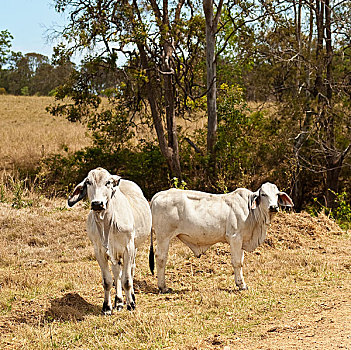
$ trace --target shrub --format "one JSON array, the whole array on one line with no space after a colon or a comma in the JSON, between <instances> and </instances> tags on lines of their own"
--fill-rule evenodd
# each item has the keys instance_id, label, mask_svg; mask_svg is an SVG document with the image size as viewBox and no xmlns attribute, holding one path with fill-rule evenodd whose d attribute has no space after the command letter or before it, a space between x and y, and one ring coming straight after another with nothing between
<instances>
[{"instance_id":1,"label":"shrub","mask_svg":"<svg viewBox=\"0 0 351 350\"><path fill-rule=\"evenodd\" d=\"M262 112L252 112L243 98L243 91L237 86L228 86L223 84L218 101L218 118L217 141L215 149L216 153L216 169L213 176L208 175L209 158L195 151L192 147L182 142L182 164L186 180L190 188L195 188L212 192L227 192L239 187L247 187L253 189L258 188L263 181L270 181L275 183L280 187L285 189L289 182L291 167L286 156L286 152L289 147L289 139L283 135L285 131L281 122L273 116L268 117ZM207 131L205 127L193 133L193 141L205 154Z\"/></svg>"},{"instance_id":2,"label":"shrub","mask_svg":"<svg viewBox=\"0 0 351 350\"><path fill-rule=\"evenodd\" d=\"M21 95L25 96L29 96L29 90L28 86L25 86L21 88Z\"/></svg>"},{"instance_id":3,"label":"shrub","mask_svg":"<svg viewBox=\"0 0 351 350\"><path fill-rule=\"evenodd\" d=\"M321 212L324 212L328 216L332 218L343 228L347 229L351 228L351 204L350 199L346 192L344 191L340 193L336 193L332 191L335 196L337 200L337 208L328 208L324 205L316 198L314 198L314 204L308 207L307 210L311 215L316 216Z\"/></svg>"},{"instance_id":4,"label":"shrub","mask_svg":"<svg viewBox=\"0 0 351 350\"><path fill-rule=\"evenodd\" d=\"M134 181L142 188L146 197L151 198L153 194L163 188L168 188L167 166L160 152L159 148L152 143L143 142L138 148L126 148L118 150L108 150L104 148L95 146L89 147L85 149L66 156L58 155L53 155L42 160L38 170L37 180L39 187L47 191L53 195L67 195L77 183L81 182L90 170L97 167L103 167L112 173Z\"/></svg>"}]
</instances>

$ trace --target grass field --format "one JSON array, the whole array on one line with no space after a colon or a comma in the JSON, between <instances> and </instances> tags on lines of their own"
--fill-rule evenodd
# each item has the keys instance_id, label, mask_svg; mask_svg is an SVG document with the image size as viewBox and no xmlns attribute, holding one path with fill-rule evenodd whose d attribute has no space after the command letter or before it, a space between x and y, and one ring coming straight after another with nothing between
<instances>
[{"instance_id":1,"label":"grass field","mask_svg":"<svg viewBox=\"0 0 351 350\"><path fill-rule=\"evenodd\" d=\"M18 167L31 169L36 166L41 158L52 153L63 153L67 151L75 151L89 144L90 140L86 135L86 130L81 124L73 124L62 118L54 118L44 109L55 101L50 97L20 96L0 95L0 170L5 170L9 172L15 171Z\"/></svg>"},{"instance_id":2,"label":"grass field","mask_svg":"<svg viewBox=\"0 0 351 350\"><path fill-rule=\"evenodd\" d=\"M137 310L116 312L110 317L102 316L103 288L101 282L100 271L85 231L85 220L89 209L83 202L68 210L65 199L49 199L31 192L31 206L16 210L8 200L0 201L0 349L226 349L351 349L351 254L350 233L342 230L324 215L314 218L305 213L279 213L270 228L266 243L252 253L246 254L244 272L250 290L240 293L235 286L228 245L220 244L214 246L201 258L195 258L189 249L176 240L171 247L166 272L167 283L174 291L168 294L158 294L156 278L149 273L147 243L138 253L135 281L137 304ZM64 151L61 146L63 142L72 150L82 147L90 141L84 137L84 128L59 120L49 121L41 140L38 129L47 116L42 110L50 100L43 98L0 96L0 104L7 107L1 110L0 122L8 129L7 142L1 145L0 159L2 163L11 158L11 167L29 157L28 149L34 150L31 162L41 157L40 144L49 152ZM23 132L23 138L15 137ZM12 155L9 149L16 150Z\"/></svg>"}]
</instances>

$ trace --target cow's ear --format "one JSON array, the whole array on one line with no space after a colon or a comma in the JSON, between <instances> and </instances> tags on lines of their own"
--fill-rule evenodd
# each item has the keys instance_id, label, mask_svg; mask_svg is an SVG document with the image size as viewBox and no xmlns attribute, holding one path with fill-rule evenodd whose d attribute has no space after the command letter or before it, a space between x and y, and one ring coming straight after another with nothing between
<instances>
[{"instance_id":1,"label":"cow's ear","mask_svg":"<svg viewBox=\"0 0 351 350\"><path fill-rule=\"evenodd\" d=\"M250 209L256 209L258 206L260 202L260 198L258 193L255 193L251 196L250 201Z\"/></svg>"},{"instance_id":2,"label":"cow's ear","mask_svg":"<svg viewBox=\"0 0 351 350\"><path fill-rule=\"evenodd\" d=\"M121 177L117 175L112 175L112 181L113 187L115 187L119 186L121 179Z\"/></svg>"},{"instance_id":3,"label":"cow's ear","mask_svg":"<svg viewBox=\"0 0 351 350\"><path fill-rule=\"evenodd\" d=\"M278 204L282 206L293 207L294 205L292 199L284 192L279 192L278 195Z\"/></svg>"},{"instance_id":4,"label":"cow's ear","mask_svg":"<svg viewBox=\"0 0 351 350\"><path fill-rule=\"evenodd\" d=\"M68 201L68 206L71 207L81 200L86 196L87 192L87 188L86 179L76 186L72 194L72 195L69 196Z\"/></svg>"},{"instance_id":5,"label":"cow's ear","mask_svg":"<svg viewBox=\"0 0 351 350\"><path fill-rule=\"evenodd\" d=\"M120 183L121 179L122 178L116 175L112 175L111 180L113 186L111 195L111 199L112 199L116 192L116 190Z\"/></svg>"}]
</instances>

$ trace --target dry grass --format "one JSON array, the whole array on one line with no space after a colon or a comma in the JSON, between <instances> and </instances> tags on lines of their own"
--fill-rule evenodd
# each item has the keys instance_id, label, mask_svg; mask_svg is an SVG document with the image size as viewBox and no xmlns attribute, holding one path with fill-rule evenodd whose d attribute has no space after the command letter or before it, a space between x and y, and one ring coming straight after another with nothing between
<instances>
[{"instance_id":1,"label":"dry grass","mask_svg":"<svg viewBox=\"0 0 351 350\"><path fill-rule=\"evenodd\" d=\"M30 169L36 166L42 157L52 153L62 153L67 151L75 151L89 144L89 139L86 135L86 129L81 125L71 123L62 118L54 118L44 109L49 105L55 101L50 97L33 97L22 96L0 95L0 159L1 169L5 169L8 172L12 172L18 167L26 169Z\"/></svg>"},{"instance_id":2,"label":"dry grass","mask_svg":"<svg viewBox=\"0 0 351 350\"><path fill-rule=\"evenodd\" d=\"M351 250L348 235L326 217L312 218L307 214L279 214L269 233L267 243L247 256L244 269L249 291L240 293L235 286L230 262L229 247L221 244L211 248L207 254L199 259L195 258L188 248L175 241L170 250L167 272L167 280L174 293L163 295L158 293L156 280L148 270L146 245L138 252L135 282L137 295L137 308L135 312L122 311L106 318L100 314L103 298L100 272L84 229L87 210L83 205L71 210L65 209L65 203L60 200L48 201L42 198L31 208L16 210L5 204L0 205L0 303L1 307L0 322L1 335L0 348L9 349L101 349L222 349L226 346L231 349L282 348L294 334L300 334L301 341L295 339L297 344L318 340L303 331L317 332L321 326L330 327L333 317L330 312L342 314L343 319L339 319L344 330L350 330ZM335 332L323 340L337 342L330 348L351 343L350 333L339 334Z\"/></svg>"},{"instance_id":3,"label":"dry grass","mask_svg":"<svg viewBox=\"0 0 351 350\"><path fill-rule=\"evenodd\" d=\"M85 231L86 208L83 203L67 211L65 200L38 198L35 193L25 194L32 204L29 208L14 209L9 202L0 204L0 349L202 349L320 349L351 348L351 321L350 306L351 284L351 254L350 235L324 216L313 218L306 214L279 214L271 227L266 243L254 252L246 255L244 271L250 291L240 293L235 286L228 246L220 244L213 247L198 260L187 247L175 241L171 247L166 276L168 284L174 292L166 295L158 294L156 279L148 270L147 245L138 252L136 276L137 308L134 312L123 311L106 318L100 314L103 298L100 271ZM45 154L63 152L67 145L72 152L88 144L83 127L59 119L55 120L44 111L52 98L0 96L1 149L0 158L2 168L9 172L17 165L33 165ZM13 195L5 192L6 199Z\"/></svg>"}]
</instances>

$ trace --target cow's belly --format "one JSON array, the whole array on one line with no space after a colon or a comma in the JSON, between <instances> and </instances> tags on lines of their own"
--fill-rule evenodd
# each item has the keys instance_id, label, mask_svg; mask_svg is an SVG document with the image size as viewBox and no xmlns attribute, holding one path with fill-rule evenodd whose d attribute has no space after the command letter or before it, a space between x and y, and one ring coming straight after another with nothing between
<instances>
[{"instance_id":1,"label":"cow's belly","mask_svg":"<svg viewBox=\"0 0 351 350\"><path fill-rule=\"evenodd\" d=\"M226 241L225 236L226 231L224 226L217 223L208 224L202 220L202 222L183 222L177 230L177 235L182 235L184 241L191 243L195 245L202 246L212 245L217 243Z\"/></svg>"}]
</instances>

